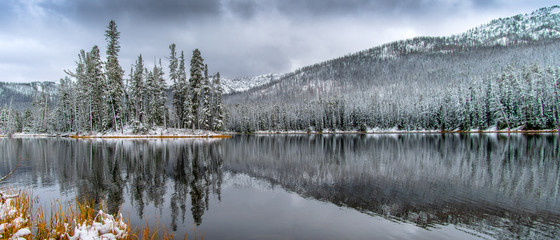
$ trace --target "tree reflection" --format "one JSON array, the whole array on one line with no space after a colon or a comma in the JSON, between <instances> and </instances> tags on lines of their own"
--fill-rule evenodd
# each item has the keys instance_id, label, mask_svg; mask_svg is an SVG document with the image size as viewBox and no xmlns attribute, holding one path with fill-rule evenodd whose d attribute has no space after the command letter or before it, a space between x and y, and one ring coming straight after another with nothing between
<instances>
[{"instance_id":1,"label":"tree reflection","mask_svg":"<svg viewBox=\"0 0 560 240\"><path fill-rule=\"evenodd\" d=\"M171 216L171 230L177 230L177 220L184 221L190 195L191 212L195 223L201 225L203 213L208 210L210 194L214 194L219 200L223 166L221 142L212 140L123 140L19 139L0 139L0 148L5 150L1 156L5 161L0 170L11 169L17 161L16 155L31 159L18 172L18 178L32 179L32 185L36 184L41 186L59 184L62 193L75 191L76 200L81 201L87 199L102 207L106 207L109 212L114 213L118 212L125 201L125 191L129 197L130 204L135 208L139 218L143 218L146 205L153 206L161 212L165 208L166 194L170 190L169 205Z\"/></svg>"},{"instance_id":2,"label":"tree reflection","mask_svg":"<svg viewBox=\"0 0 560 240\"><path fill-rule=\"evenodd\" d=\"M32 186L59 186L62 194L75 195L78 200L89 198L114 213L123 205L130 204L141 220L156 220L147 213L154 208L162 214L170 213L170 228L175 231L185 224L191 214L193 224L201 224L213 198L220 200L224 172L241 173L269 181L304 196L355 209L365 213L393 220L416 223L419 227L429 228L452 224L499 238L554 238L560 234L560 138L556 135L437 134L417 135L298 135L240 136L224 141L200 140L84 140L58 139L0 139L0 173L12 170L20 157L24 160L17 173L1 184L11 184L24 179Z\"/></svg>"}]
</instances>

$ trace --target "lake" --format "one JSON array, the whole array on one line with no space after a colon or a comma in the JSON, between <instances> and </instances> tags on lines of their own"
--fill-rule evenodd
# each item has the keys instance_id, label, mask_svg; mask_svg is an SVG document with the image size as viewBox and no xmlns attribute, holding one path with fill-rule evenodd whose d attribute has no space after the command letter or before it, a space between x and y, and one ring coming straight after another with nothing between
<instances>
[{"instance_id":1,"label":"lake","mask_svg":"<svg viewBox=\"0 0 560 240\"><path fill-rule=\"evenodd\" d=\"M0 139L0 174L5 175L20 164L15 173L0 184L1 188L27 189L37 198L34 205L48 208L52 202L68 203L86 198L93 200L113 213L121 210L134 226L158 222L181 239L188 233L189 239L202 236L206 239L506 239L516 238L547 239L560 237L560 139L558 134L526 135L518 134L380 134L294 135L241 135L228 139L169 139L81 140L58 138Z\"/></svg>"}]
</instances>

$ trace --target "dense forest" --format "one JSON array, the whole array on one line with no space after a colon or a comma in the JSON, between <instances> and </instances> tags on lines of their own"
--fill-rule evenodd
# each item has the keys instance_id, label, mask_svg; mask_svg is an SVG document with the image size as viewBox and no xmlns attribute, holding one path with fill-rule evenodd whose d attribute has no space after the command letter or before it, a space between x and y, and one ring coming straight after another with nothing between
<instances>
[{"instance_id":1,"label":"dense forest","mask_svg":"<svg viewBox=\"0 0 560 240\"><path fill-rule=\"evenodd\" d=\"M537 9L534 13L496 20L460 35L448 37L422 37L390 43L360 52L299 69L265 85L240 93L226 95L224 99L229 113L227 128L242 132L267 131L356 131L397 129L402 130L431 130L542 129L560 129L559 115L560 67L560 7Z\"/></svg>"},{"instance_id":2,"label":"dense forest","mask_svg":"<svg viewBox=\"0 0 560 240\"><path fill-rule=\"evenodd\" d=\"M199 50L195 48L190 63L190 75L188 79L184 51L178 56L175 43L170 45L169 68L169 79L172 84L169 98L161 60L150 69L144 66L144 62L140 54L128 78L123 77L124 73L118 61L120 33L115 22L111 20L105 32L105 37L107 42L106 61L101 59L99 46L93 46L89 52L81 50L78 56L77 65L74 71L65 71L69 75L60 80L56 102L54 106L48 94L43 90L34 96L32 107L21 113L10 106L0 107L0 133L9 134L16 132L32 132L45 133L60 132L64 133L105 132L122 132L127 129L134 133L145 132L156 126L179 128L198 129L218 131L223 129L224 112L221 99L222 91L219 72L211 76Z\"/></svg>"}]
</instances>

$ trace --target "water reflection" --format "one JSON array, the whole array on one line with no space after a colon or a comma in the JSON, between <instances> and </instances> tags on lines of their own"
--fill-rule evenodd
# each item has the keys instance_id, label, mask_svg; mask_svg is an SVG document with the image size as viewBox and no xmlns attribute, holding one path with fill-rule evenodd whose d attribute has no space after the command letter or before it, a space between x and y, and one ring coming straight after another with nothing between
<instances>
[{"instance_id":1,"label":"water reflection","mask_svg":"<svg viewBox=\"0 0 560 240\"><path fill-rule=\"evenodd\" d=\"M540 136L506 135L343 135L312 136L302 135L298 136L240 136L234 141L226 142L225 153L228 157L226 168L258 177L268 179L302 195L357 209L365 213L382 216L399 221L412 222L424 228L450 224L458 225L500 238L520 237L524 238L543 237L555 238L560 232L560 208L559 191L560 186L559 139L557 135Z\"/></svg>"},{"instance_id":2,"label":"water reflection","mask_svg":"<svg viewBox=\"0 0 560 240\"><path fill-rule=\"evenodd\" d=\"M105 207L112 213L118 212L127 196L136 210L139 218L143 218L145 205L152 205L158 208L164 207L168 181L172 181L174 191L169 201L171 210L172 230L176 230L178 217L184 222L188 201L190 200L192 217L197 225L201 224L203 214L209 207L209 194L216 194L220 199L220 190L223 160L221 156L221 143L209 140L171 140L167 141L157 140L108 140L32 139L0 139L2 165L0 174L6 174L17 165L18 160L21 155L22 161L16 173L2 185L30 186L34 188L42 188L54 185L59 185L61 193L75 192L77 200L90 199Z\"/></svg>"},{"instance_id":3,"label":"water reflection","mask_svg":"<svg viewBox=\"0 0 560 240\"><path fill-rule=\"evenodd\" d=\"M59 139L0 139L0 174L5 174L15 167L21 157L21 168L0 186L29 186L34 189L60 188L58 193L49 192L54 199L69 194L77 199L90 198L114 212L130 206L132 220L141 224L144 219L153 219L150 209L158 209L160 217L173 231L179 231L190 223L203 226L204 214L210 211L210 205L220 203L224 184L231 186L235 175L251 176L268 182L268 189L278 186L305 197L359 210L363 213L421 227L432 231L446 225L454 225L497 238L554 238L560 234L560 138L556 135L445 135L301 135L237 136L232 139L219 141L207 140L81 140ZM240 196L229 195L230 199L245 199L259 202L257 195L245 195L247 191L237 191ZM235 223L235 216L216 214ZM211 225L217 233L224 225ZM270 226L276 224L270 215ZM253 188L263 188L262 184Z\"/></svg>"}]
</instances>

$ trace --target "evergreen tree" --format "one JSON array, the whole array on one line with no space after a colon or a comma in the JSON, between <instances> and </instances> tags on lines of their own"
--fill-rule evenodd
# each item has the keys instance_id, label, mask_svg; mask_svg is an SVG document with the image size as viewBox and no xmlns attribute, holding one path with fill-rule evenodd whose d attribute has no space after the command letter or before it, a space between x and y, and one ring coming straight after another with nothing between
<instances>
[{"instance_id":1,"label":"evergreen tree","mask_svg":"<svg viewBox=\"0 0 560 240\"><path fill-rule=\"evenodd\" d=\"M154 72L147 69L144 70L145 74L145 94L143 98L144 102L143 104L144 106L144 119L143 124L145 124L149 126L154 126L155 117L154 116L154 108L155 104L154 102L155 96L156 82L155 84Z\"/></svg>"},{"instance_id":2,"label":"evergreen tree","mask_svg":"<svg viewBox=\"0 0 560 240\"><path fill-rule=\"evenodd\" d=\"M71 80L67 77L60 79L58 97L56 112L55 111L57 121L55 122L57 131L65 132L69 132L74 130L75 125L74 121L76 112L75 111L75 101L76 101L74 93L75 89Z\"/></svg>"},{"instance_id":3,"label":"evergreen tree","mask_svg":"<svg viewBox=\"0 0 560 240\"><path fill-rule=\"evenodd\" d=\"M117 29L115 21L111 20L105 32L105 36L107 43L107 48L106 52L107 56L106 69L106 74L107 82L105 91L106 101L107 104L104 122L105 129L113 128L116 132L119 126L123 126L122 118L123 110L123 102L122 102L124 93L123 78L124 71L122 69L118 61L118 54L120 49L119 40L120 33Z\"/></svg>"},{"instance_id":4,"label":"evergreen tree","mask_svg":"<svg viewBox=\"0 0 560 240\"><path fill-rule=\"evenodd\" d=\"M129 77L125 79L124 88L124 92L122 101L123 103L123 123L126 125L130 124L133 117L132 115L134 103L132 102L130 93L131 85L132 81L134 77L134 69L132 65L129 72Z\"/></svg>"},{"instance_id":5,"label":"evergreen tree","mask_svg":"<svg viewBox=\"0 0 560 240\"><path fill-rule=\"evenodd\" d=\"M87 82L86 87L90 87L90 107L89 111L90 117L90 123L91 129L95 131L99 131L103 129L103 122L105 106L105 98L106 100L105 91L106 87L105 76L103 72L102 62L100 58L99 49L97 46L94 46L91 51L88 55L86 64L86 68Z\"/></svg>"},{"instance_id":6,"label":"evergreen tree","mask_svg":"<svg viewBox=\"0 0 560 240\"><path fill-rule=\"evenodd\" d=\"M224 124L224 110L223 106L222 97L223 92L220 81L220 73L218 72L214 78L213 81L213 96L212 100L213 100L212 104L211 104L213 108L212 113L213 117L212 124L212 130L216 131L220 131L223 130Z\"/></svg>"},{"instance_id":7,"label":"evergreen tree","mask_svg":"<svg viewBox=\"0 0 560 240\"><path fill-rule=\"evenodd\" d=\"M178 97L179 104L182 106L181 111L177 110L178 120L180 128L187 128L191 126L193 119L192 112L191 114L192 106L189 85L187 82L187 76L185 62L184 52L182 50L179 63L178 78L178 91L180 91L180 95Z\"/></svg>"},{"instance_id":8,"label":"evergreen tree","mask_svg":"<svg viewBox=\"0 0 560 240\"><path fill-rule=\"evenodd\" d=\"M4 109L0 108L0 135L4 134L9 135L10 135L19 131L21 131L21 123L19 119L19 113L15 110L12 107L12 103L10 103L10 105L3 108Z\"/></svg>"},{"instance_id":9,"label":"evergreen tree","mask_svg":"<svg viewBox=\"0 0 560 240\"><path fill-rule=\"evenodd\" d=\"M189 82L191 93L191 99L189 104L191 104L191 110L189 114L189 118L193 117L191 126L194 130L200 128L200 106L202 99L202 92L201 85L204 78L203 74L204 68L204 61L199 50L195 49L191 60L190 69L190 77Z\"/></svg>"},{"instance_id":10,"label":"evergreen tree","mask_svg":"<svg viewBox=\"0 0 560 240\"><path fill-rule=\"evenodd\" d=\"M78 134L82 131L91 131L91 117L90 113L91 109L91 96L92 90L90 82L88 80L87 68L86 64L88 64L88 54L82 49L80 52L75 73L68 72L69 75L76 78L76 101L74 102L74 106L76 114L75 127L76 133Z\"/></svg>"},{"instance_id":11,"label":"evergreen tree","mask_svg":"<svg viewBox=\"0 0 560 240\"><path fill-rule=\"evenodd\" d=\"M131 80L130 98L133 105L131 113L133 114L133 125L136 126L140 124L143 120L144 114L144 95L145 91L144 74L144 69L142 55L140 54L135 64L134 73Z\"/></svg>"},{"instance_id":12,"label":"evergreen tree","mask_svg":"<svg viewBox=\"0 0 560 240\"><path fill-rule=\"evenodd\" d=\"M210 103L211 103L211 88L208 73L208 66L204 64L204 77L201 83L201 97L202 101L200 105L201 105L201 112L200 121L199 125L201 129L210 130L212 125L212 107Z\"/></svg>"},{"instance_id":13,"label":"evergreen tree","mask_svg":"<svg viewBox=\"0 0 560 240\"><path fill-rule=\"evenodd\" d=\"M167 119L165 103L166 102L165 83L163 76L164 75L160 59L159 66L155 64L153 70L148 72L146 79L146 84L149 95L148 98L149 98L148 119L148 123L154 126L160 126L165 124Z\"/></svg>"},{"instance_id":14,"label":"evergreen tree","mask_svg":"<svg viewBox=\"0 0 560 240\"><path fill-rule=\"evenodd\" d=\"M48 128L48 112L49 114L48 105L48 97L45 91L45 87L41 87L41 92L35 95L33 99L32 105L33 109L33 132L39 132L43 133L47 132Z\"/></svg>"},{"instance_id":15,"label":"evergreen tree","mask_svg":"<svg viewBox=\"0 0 560 240\"><path fill-rule=\"evenodd\" d=\"M179 69L179 61L177 58L176 49L175 51L176 45L172 43L169 47L171 54L170 52L169 63L170 77L172 84L172 96L173 100L172 101L175 112L176 118L176 127L178 128L182 127L184 97L183 92L183 87L181 80L181 69ZM182 59L182 69L184 72L184 59Z\"/></svg>"},{"instance_id":16,"label":"evergreen tree","mask_svg":"<svg viewBox=\"0 0 560 240\"><path fill-rule=\"evenodd\" d=\"M22 131L25 132L31 132L33 127L33 123L32 112L30 108L27 108L24 113L24 115L22 121Z\"/></svg>"}]
</instances>

